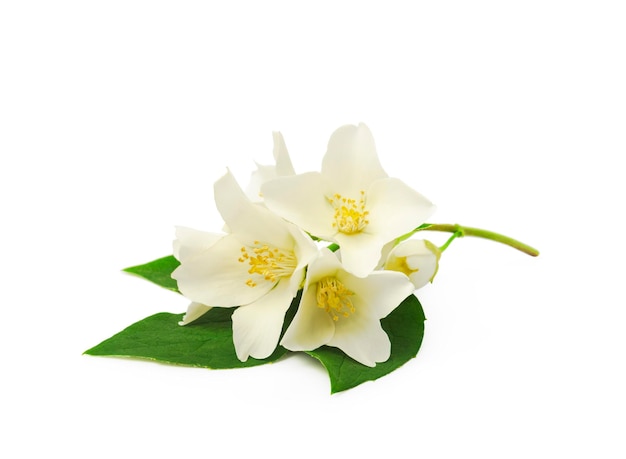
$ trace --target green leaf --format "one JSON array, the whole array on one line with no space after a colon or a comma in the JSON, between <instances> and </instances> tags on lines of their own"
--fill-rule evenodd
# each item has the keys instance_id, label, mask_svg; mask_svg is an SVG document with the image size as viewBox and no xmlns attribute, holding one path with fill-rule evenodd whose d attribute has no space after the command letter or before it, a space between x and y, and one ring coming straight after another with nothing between
<instances>
[{"instance_id":1,"label":"green leaf","mask_svg":"<svg viewBox=\"0 0 626 459\"><path fill-rule=\"evenodd\" d=\"M181 264L174 256L167 256L144 264L131 267L125 269L122 271L136 275L154 283L164 288L180 293L177 284L176 280L171 278L171 273Z\"/></svg>"},{"instance_id":2,"label":"green leaf","mask_svg":"<svg viewBox=\"0 0 626 459\"><path fill-rule=\"evenodd\" d=\"M140 358L166 363L218 369L249 367L273 362L289 352L280 345L267 359L257 359L249 358L245 363L238 360L234 349L231 318L234 308L213 308L191 324L184 326L178 325L184 314L159 313L148 317L134 324L85 352L89 355ZM300 299L300 293L293 301L286 315L283 332L292 319Z\"/></svg>"},{"instance_id":3,"label":"green leaf","mask_svg":"<svg viewBox=\"0 0 626 459\"><path fill-rule=\"evenodd\" d=\"M391 343L391 357L385 362L379 363L373 368L362 365L347 356L337 348L325 346L306 353L319 360L327 370L331 381L331 393L335 393L352 388L364 382L377 379L395 370L417 355L423 338L425 315L420 303L414 295L410 295L388 316L381 321L382 326L389 336Z\"/></svg>"},{"instance_id":4,"label":"green leaf","mask_svg":"<svg viewBox=\"0 0 626 459\"><path fill-rule=\"evenodd\" d=\"M238 361L234 350L231 318L234 308L214 308L191 324L184 326L178 325L184 314L159 313L143 319L85 352L90 355L138 358L173 364L219 369L249 367L273 362L290 352L279 345L270 357L261 360L250 358L245 362ZM377 379L393 371L417 355L423 338L425 315L416 296L412 295L407 298L387 317L380 322L391 340L392 349L390 359L371 368L354 361L337 348L325 346L306 353L318 359L327 370L331 381L331 394L352 388L364 382ZM300 291L287 312L283 328L283 333L295 314L301 295Z\"/></svg>"}]
</instances>

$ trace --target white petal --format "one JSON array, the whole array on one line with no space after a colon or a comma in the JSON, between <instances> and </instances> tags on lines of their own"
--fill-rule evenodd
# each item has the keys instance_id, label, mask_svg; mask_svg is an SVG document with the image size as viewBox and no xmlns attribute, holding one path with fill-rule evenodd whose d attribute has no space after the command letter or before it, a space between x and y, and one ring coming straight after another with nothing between
<instances>
[{"instance_id":1,"label":"white petal","mask_svg":"<svg viewBox=\"0 0 626 459\"><path fill-rule=\"evenodd\" d=\"M274 145L273 154L276 164L276 176L288 176L295 175L295 172L282 135L280 132L273 132L273 139Z\"/></svg>"},{"instance_id":2,"label":"white petal","mask_svg":"<svg viewBox=\"0 0 626 459\"><path fill-rule=\"evenodd\" d=\"M313 350L327 343L331 338L335 329L334 322L326 311L318 307L316 296L316 283L312 288L304 291L298 310L281 341L281 345L290 350L294 351Z\"/></svg>"},{"instance_id":3,"label":"white petal","mask_svg":"<svg viewBox=\"0 0 626 459\"><path fill-rule=\"evenodd\" d=\"M273 137L274 145L273 154L275 161L275 165L261 165L257 163L257 170L252 173L248 186L246 189L246 195L254 202L263 202L260 188L266 182L280 176L289 176L296 175L282 135L280 132L273 132Z\"/></svg>"},{"instance_id":4,"label":"white petal","mask_svg":"<svg viewBox=\"0 0 626 459\"><path fill-rule=\"evenodd\" d=\"M379 262L381 255L381 251L387 240L382 238L378 235L363 232L350 235L339 233L334 237L341 248L341 257L344 268L349 272L360 277L365 277L376 267Z\"/></svg>"},{"instance_id":5,"label":"white petal","mask_svg":"<svg viewBox=\"0 0 626 459\"><path fill-rule=\"evenodd\" d=\"M378 263L377 264L375 269L384 269L384 265L391 251L396 245L396 240L392 240L384 245L381 250L381 256Z\"/></svg>"},{"instance_id":6,"label":"white petal","mask_svg":"<svg viewBox=\"0 0 626 459\"><path fill-rule=\"evenodd\" d=\"M375 366L377 362L384 362L390 357L391 345L389 338L382 328L380 321L367 321L361 324L357 327L351 316L341 324L337 324L334 336L327 344L338 348L350 357L364 365L371 367ZM345 322L348 326L343 326Z\"/></svg>"},{"instance_id":7,"label":"white petal","mask_svg":"<svg viewBox=\"0 0 626 459\"><path fill-rule=\"evenodd\" d=\"M237 261L241 254L242 243L233 235L227 235L211 247L182 263L172 274L172 278L177 279L178 287L182 294L193 301L214 306L225 307L230 307L248 304L256 300L273 288L274 283L263 280L262 276L255 275L253 279L258 284L254 287L249 287L245 282L252 277L248 272L248 264Z\"/></svg>"},{"instance_id":8,"label":"white petal","mask_svg":"<svg viewBox=\"0 0 626 459\"><path fill-rule=\"evenodd\" d=\"M385 317L390 313L414 291L414 286L404 274L393 271L377 271L372 273L366 278L358 278L354 276L350 276L342 277L341 280L348 289L354 292L357 292L360 299L364 304L362 305L372 318L371 320L379 320Z\"/></svg>"},{"instance_id":9,"label":"white petal","mask_svg":"<svg viewBox=\"0 0 626 459\"><path fill-rule=\"evenodd\" d=\"M379 235L387 242L411 231L426 221L435 211L435 207L430 201L398 179L388 178L375 181L367 191L366 206L369 213L369 223L364 231Z\"/></svg>"},{"instance_id":10,"label":"white petal","mask_svg":"<svg viewBox=\"0 0 626 459\"><path fill-rule=\"evenodd\" d=\"M282 248L291 248L291 238L282 219L273 214L264 207L254 204L247 198L230 172L228 172L215 183L215 199L218 209L230 231L238 236L241 241L245 241L251 244L255 240L270 244L275 247Z\"/></svg>"},{"instance_id":11,"label":"white petal","mask_svg":"<svg viewBox=\"0 0 626 459\"><path fill-rule=\"evenodd\" d=\"M225 235L219 234L209 233L185 227L176 227L176 239L173 244L173 253L175 258L182 262L184 260L210 247Z\"/></svg>"},{"instance_id":12,"label":"white petal","mask_svg":"<svg viewBox=\"0 0 626 459\"><path fill-rule=\"evenodd\" d=\"M334 192L353 199L358 198L358 192L367 190L373 181L387 176L379 161L373 137L368 127L362 123L357 126L351 125L342 126L331 135L326 153L323 159L321 172L332 183Z\"/></svg>"},{"instance_id":13,"label":"white petal","mask_svg":"<svg viewBox=\"0 0 626 459\"><path fill-rule=\"evenodd\" d=\"M232 315L233 325L233 339L237 356L242 361L246 361L249 356L259 359L267 358L276 348L281 333L285 314L291 303L293 296L288 282L279 282L274 289L258 300L250 304L236 309Z\"/></svg>"},{"instance_id":14,"label":"white petal","mask_svg":"<svg viewBox=\"0 0 626 459\"><path fill-rule=\"evenodd\" d=\"M186 325L194 321L199 318L213 308L196 302L192 302L188 307L186 314L184 315L182 319L179 323L180 326Z\"/></svg>"},{"instance_id":15,"label":"white petal","mask_svg":"<svg viewBox=\"0 0 626 459\"><path fill-rule=\"evenodd\" d=\"M437 270L437 258L433 255L424 260L424 257L414 256L407 257L407 264L411 267L419 267L419 269L409 275L409 278L414 285L414 289L420 289L430 282L433 278Z\"/></svg>"},{"instance_id":16,"label":"white petal","mask_svg":"<svg viewBox=\"0 0 626 459\"><path fill-rule=\"evenodd\" d=\"M251 201L256 202L262 202L262 198L260 190L262 184L272 179L276 178L276 166L261 165L257 163L257 171L252 172L249 183L246 189L246 194Z\"/></svg>"},{"instance_id":17,"label":"white petal","mask_svg":"<svg viewBox=\"0 0 626 459\"><path fill-rule=\"evenodd\" d=\"M325 197L332 196L332 192L319 173L312 172L295 176L278 178L264 184L261 189L266 206L272 211L310 233L321 238L331 238L336 232L332 225L334 221L334 210Z\"/></svg>"}]
</instances>

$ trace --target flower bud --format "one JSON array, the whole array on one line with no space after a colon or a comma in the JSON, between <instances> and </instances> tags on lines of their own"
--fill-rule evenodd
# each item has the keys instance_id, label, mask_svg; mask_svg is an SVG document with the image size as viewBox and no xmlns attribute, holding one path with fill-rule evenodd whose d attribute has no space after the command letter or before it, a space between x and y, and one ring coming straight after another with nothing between
<instances>
[{"instance_id":1,"label":"flower bud","mask_svg":"<svg viewBox=\"0 0 626 459\"><path fill-rule=\"evenodd\" d=\"M384 269L396 271L406 274L414 285L417 290L432 281L438 269L438 263L441 252L431 241L415 239L402 242L396 246L390 251L384 264Z\"/></svg>"}]
</instances>

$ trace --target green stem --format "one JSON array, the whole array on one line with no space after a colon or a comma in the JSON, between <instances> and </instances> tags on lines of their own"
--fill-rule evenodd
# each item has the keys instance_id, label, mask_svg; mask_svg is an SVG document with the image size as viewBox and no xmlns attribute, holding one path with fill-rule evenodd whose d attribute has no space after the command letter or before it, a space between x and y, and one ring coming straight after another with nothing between
<instances>
[{"instance_id":1,"label":"green stem","mask_svg":"<svg viewBox=\"0 0 626 459\"><path fill-rule=\"evenodd\" d=\"M403 240L420 231L433 231L455 233L444 245L441 249L442 251L457 237L471 236L487 239L507 245L532 256L538 256L540 251L528 245L507 236L487 230L453 224L424 224L414 230L401 238Z\"/></svg>"},{"instance_id":2,"label":"green stem","mask_svg":"<svg viewBox=\"0 0 626 459\"><path fill-rule=\"evenodd\" d=\"M452 241L458 237L462 237L462 233L458 231L454 233L453 233L451 237L445 242L443 246L439 247L439 251L442 252L444 252L451 243Z\"/></svg>"}]
</instances>

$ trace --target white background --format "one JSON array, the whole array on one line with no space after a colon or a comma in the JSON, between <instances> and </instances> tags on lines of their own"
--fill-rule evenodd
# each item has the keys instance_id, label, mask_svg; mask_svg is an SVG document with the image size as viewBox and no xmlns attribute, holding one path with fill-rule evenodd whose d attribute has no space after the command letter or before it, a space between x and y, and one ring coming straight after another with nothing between
<instances>
[{"instance_id":1,"label":"white background","mask_svg":"<svg viewBox=\"0 0 626 459\"><path fill-rule=\"evenodd\" d=\"M2 260L1 384L2 457L128 458L133 457L301 457L544 458L567 457L622 458L626 456L624 245L624 168L619 159L626 153L626 12L623 2L597 1L293 2L124 2L2 2L0 8L0 184ZM268 366L239 370L213 371L82 355L83 351L145 316L161 311L184 312L186 299L119 271L170 253L175 224L217 232L222 224L212 200L212 184L229 166L243 184L257 162L271 163L272 130L283 132L297 172L318 170L330 133L341 125L363 121L372 129L384 168L430 198L439 208L432 221L479 226L516 237L542 250L536 259L497 244L469 238L455 241L443 256L437 281L418 292L428 318L425 339L418 357L382 379L330 397L326 372L314 361L296 356Z\"/></svg>"}]
</instances>

